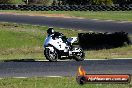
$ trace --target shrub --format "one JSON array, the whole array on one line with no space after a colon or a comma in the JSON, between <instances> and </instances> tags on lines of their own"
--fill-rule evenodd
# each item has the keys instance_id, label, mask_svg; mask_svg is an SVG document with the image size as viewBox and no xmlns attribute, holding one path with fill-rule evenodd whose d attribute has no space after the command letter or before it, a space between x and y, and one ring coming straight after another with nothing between
<instances>
[{"instance_id":1,"label":"shrub","mask_svg":"<svg viewBox=\"0 0 132 88\"><path fill-rule=\"evenodd\" d=\"M0 4L8 4L12 3L12 0L0 0Z\"/></svg>"},{"instance_id":2,"label":"shrub","mask_svg":"<svg viewBox=\"0 0 132 88\"><path fill-rule=\"evenodd\" d=\"M29 0L29 4L38 4L45 5L49 5L50 1L51 0Z\"/></svg>"},{"instance_id":3,"label":"shrub","mask_svg":"<svg viewBox=\"0 0 132 88\"><path fill-rule=\"evenodd\" d=\"M0 0L0 4L23 4L24 3L23 0Z\"/></svg>"}]
</instances>

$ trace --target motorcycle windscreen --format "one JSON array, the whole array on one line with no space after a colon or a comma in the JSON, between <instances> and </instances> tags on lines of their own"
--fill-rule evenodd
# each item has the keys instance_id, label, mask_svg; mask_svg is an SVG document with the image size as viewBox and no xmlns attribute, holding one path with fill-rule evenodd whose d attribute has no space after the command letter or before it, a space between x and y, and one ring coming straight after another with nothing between
<instances>
[{"instance_id":1,"label":"motorcycle windscreen","mask_svg":"<svg viewBox=\"0 0 132 88\"><path fill-rule=\"evenodd\" d=\"M67 41L71 43L73 43L77 41L77 37L70 37L72 38L68 38Z\"/></svg>"}]
</instances>

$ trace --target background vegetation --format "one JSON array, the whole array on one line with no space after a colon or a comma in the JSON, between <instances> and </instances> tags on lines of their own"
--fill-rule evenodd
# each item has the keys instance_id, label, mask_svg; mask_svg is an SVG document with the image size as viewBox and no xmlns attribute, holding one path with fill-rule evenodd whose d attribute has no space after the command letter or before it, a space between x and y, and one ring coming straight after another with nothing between
<instances>
[{"instance_id":1,"label":"background vegetation","mask_svg":"<svg viewBox=\"0 0 132 88\"><path fill-rule=\"evenodd\" d=\"M28 5L29 4L35 4L50 5L110 5L117 4L121 5L132 4L132 0L28 0ZM0 4L24 4L24 1L27 5L27 1L26 3L27 0L4 0L0 0Z\"/></svg>"},{"instance_id":2,"label":"background vegetation","mask_svg":"<svg viewBox=\"0 0 132 88\"><path fill-rule=\"evenodd\" d=\"M67 3L65 4L76 5L85 5L89 4L96 5L107 5L118 4L122 5L123 4L128 4L132 3L132 1L130 0L63 0L62 1Z\"/></svg>"}]
</instances>

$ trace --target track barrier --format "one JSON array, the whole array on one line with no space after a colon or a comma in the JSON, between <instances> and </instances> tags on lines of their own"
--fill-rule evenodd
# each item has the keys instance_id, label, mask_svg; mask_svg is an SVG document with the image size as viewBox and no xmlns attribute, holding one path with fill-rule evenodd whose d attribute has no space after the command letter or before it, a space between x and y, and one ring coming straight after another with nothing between
<instances>
[{"instance_id":1,"label":"track barrier","mask_svg":"<svg viewBox=\"0 0 132 88\"><path fill-rule=\"evenodd\" d=\"M71 5L67 6L69 5L55 6L51 6L37 5L26 5L12 4L0 4L0 10L20 10L35 11L132 11L132 5L128 5L118 6L115 5L115 6L98 5Z\"/></svg>"}]
</instances>

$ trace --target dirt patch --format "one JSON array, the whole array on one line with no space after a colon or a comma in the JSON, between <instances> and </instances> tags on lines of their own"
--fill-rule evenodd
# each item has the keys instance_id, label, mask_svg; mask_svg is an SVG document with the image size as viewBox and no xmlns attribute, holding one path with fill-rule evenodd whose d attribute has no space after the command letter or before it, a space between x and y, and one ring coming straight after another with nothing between
<instances>
[{"instance_id":1,"label":"dirt patch","mask_svg":"<svg viewBox=\"0 0 132 88\"><path fill-rule=\"evenodd\" d=\"M36 14L27 14L25 15L34 16L40 16L53 17L58 17L69 18L73 18L69 16L67 16L64 14L40 14L34 13Z\"/></svg>"},{"instance_id":2,"label":"dirt patch","mask_svg":"<svg viewBox=\"0 0 132 88\"><path fill-rule=\"evenodd\" d=\"M40 16L53 17L59 17L68 18L72 18L74 17L67 16L64 14L45 14L33 13L34 14L28 13L21 13L9 12L0 12L0 14L7 14L18 15L22 15L35 16Z\"/></svg>"},{"instance_id":3,"label":"dirt patch","mask_svg":"<svg viewBox=\"0 0 132 88\"><path fill-rule=\"evenodd\" d=\"M17 14L14 12L0 12L0 14Z\"/></svg>"},{"instance_id":4,"label":"dirt patch","mask_svg":"<svg viewBox=\"0 0 132 88\"><path fill-rule=\"evenodd\" d=\"M0 12L0 14L5 14L18 15L22 15L35 16L40 16L51 17L55 17L68 18L75 18L75 17L64 15L66 14L46 14L36 13L30 14L32 13L22 13L10 12Z\"/></svg>"}]
</instances>

